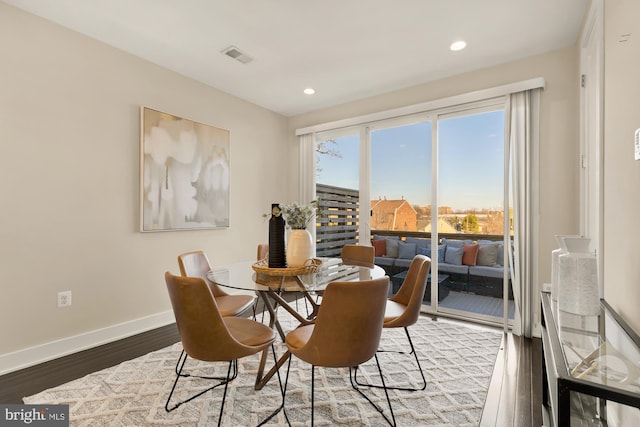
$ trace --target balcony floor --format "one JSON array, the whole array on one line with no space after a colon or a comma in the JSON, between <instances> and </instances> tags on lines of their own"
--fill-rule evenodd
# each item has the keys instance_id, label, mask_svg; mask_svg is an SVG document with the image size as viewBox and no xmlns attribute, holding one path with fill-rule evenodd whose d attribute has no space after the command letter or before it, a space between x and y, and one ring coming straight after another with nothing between
<instances>
[{"instance_id":1,"label":"balcony floor","mask_svg":"<svg viewBox=\"0 0 640 427\"><path fill-rule=\"evenodd\" d=\"M498 317L502 319L503 307L503 300L499 298L477 295L470 293L460 292L452 290L439 304L440 307L445 308L459 310L473 313ZM508 300L508 314L510 319L514 319L515 309L515 304L513 300Z\"/></svg>"}]
</instances>

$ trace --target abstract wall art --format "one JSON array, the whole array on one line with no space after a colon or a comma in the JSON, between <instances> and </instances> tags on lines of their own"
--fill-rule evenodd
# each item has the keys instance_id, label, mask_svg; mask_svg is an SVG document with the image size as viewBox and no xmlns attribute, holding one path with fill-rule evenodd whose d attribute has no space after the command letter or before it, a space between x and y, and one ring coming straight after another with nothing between
<instances>
[{"instance_id":1,"label":"abstract wall art","mask_svg":"<svg viewBox=\"0 0 640 427\"><path fill-rule=\"evenodd\" d=\"M140 164L140 193L141 213L140 227L142 232L206 229L229 227L229 165L229 131L144 107L141 107Z\"/></svg>"}]
</instances>

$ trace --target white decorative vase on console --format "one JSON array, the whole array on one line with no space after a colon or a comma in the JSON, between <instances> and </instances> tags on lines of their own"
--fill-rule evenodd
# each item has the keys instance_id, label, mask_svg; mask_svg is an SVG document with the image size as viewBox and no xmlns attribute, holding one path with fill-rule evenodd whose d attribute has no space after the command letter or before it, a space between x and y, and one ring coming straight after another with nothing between
<instances>
[{"instance_id":1,"label":"white decorative vase on console","mask_svg":"<svg viewBox=\"0 0 640 427\"><path fill-rule=\"evenodd\" d=\"M595 254L589 251L590 238L564 237L564 241L566 248L566 252L558 256L558 310L581 316L597 316L600 312L600 305L597 266L597 260Z\"/></svg>"},{"instance_id":2,"label":"white decorative vase on console","mask_svg":"<svg viewBox=\"0 0 640 427\"><path fill-rule=\"evenodd\" d=\"M314 257L314 249L315 249L311 233L305 229L292 229L287 240L286 257L288 267L295 268L304 266L306 261Z\"/></svg>"},{"instance_id":3,"label":"white decorative vase on console","mask_svg":"<svg viewBox=\"0 0 640 427\"><path fill-rule=\"evenodd\" d=\"M563 240L567 237L581 237L576 235L555 235L556 243L557 241L558 248L552 251L551 276L551 296L553 301L558 301L558 296L559 272L558 263L560 255L567 252L566 246Z\"/></svg>"}]
</instances>

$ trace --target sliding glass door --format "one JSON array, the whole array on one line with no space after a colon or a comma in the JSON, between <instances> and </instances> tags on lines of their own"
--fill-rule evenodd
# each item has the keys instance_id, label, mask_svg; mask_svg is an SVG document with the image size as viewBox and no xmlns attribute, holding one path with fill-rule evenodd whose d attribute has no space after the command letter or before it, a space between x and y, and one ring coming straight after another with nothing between
<instances>
[{"instance_id":1,"label":"sliding glass door","mask_svg":"<svg viewBox=\"0 0 640 427\"><path fill-rule=\"evenodd\" d=\"M505 264L503 255L504 235L504 221L510 217L505 214L504 200L505 178L505 135L504 108L491 107L440 115L438 121L438 197L437 222L445 257L439 265L440 280L446 278L448 295L440 303L439 310L481 319L488 322L499 322L503 320L505 306L503 297L507 298L508 318L514 319L514 303L511 289L505 296L503 279Z\"/></svg>"},{"instance_id":2,"label":"sliding glass door","mask_svg":"<svg viewBox=\"0 0 640 427\"><path fill-rule=\"evenodd\" d=\"M374 124L369 128L370 154L370 202L371 214L370 221L371 233L375 239L386 242L384 256L377 258L377 262L387 271L396 292L405 279L411 261L416 254L431 255L431 221L433 158L433 146L432 142L433 126L428 116L422 116L391 120ZM431 292L427 291L423 299L423 304L430 304Z\"/></svg>"},{"instance_id":3,"label":"sliding glass door","mask_svg":"<svg viewBox=\"0 0 640 427\"><path fill-rule=\"evenodd\" d=\"M325 198L326 215L318 221L317 253L321 255L339 255L339 248L347 243L373 244L376 248L376 263L386 270L396 291L404 280L412 258L417 254L428 255L432 261L428 290L423 299L424 311L473 319L487 323L503 324L514 315L512 291L509 282L505 293L505 275L504 244L510 245L511 236L505 237L505 221L511 221L510 209L505 209L505 100L500 98L458 108L385 120L347 129L315 134L315 153L316 193L321 199Z\"/></svg>"}]
</instances>

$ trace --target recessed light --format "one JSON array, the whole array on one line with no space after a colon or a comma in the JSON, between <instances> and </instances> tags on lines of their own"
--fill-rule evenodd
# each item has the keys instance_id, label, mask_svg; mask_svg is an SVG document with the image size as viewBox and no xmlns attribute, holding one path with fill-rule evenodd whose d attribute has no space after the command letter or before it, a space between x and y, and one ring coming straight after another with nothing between
<instances>
[{"instance_id":1,"label":"recessed light","mask_svg":"<svg viewBox=\"0 0 640 427\"><path fill-rule=\"evenodd\" d=\"M311 95L315 93L315 90L312 88L306 88L305 90L304 88L304 93L308 95Z\"/></svg>"},{"instance_id":2,"label":"recessed light","mask_svg":"<svg viewBox=\"0 0 640 427\"><path fill-rule=\"evenodd\" d=\"M450 50L454 51L458 51L464 49L466 46L466 42L461 40L459 41L457 41L451 44L450 49Z\"/></svg>"}]
</instances>

